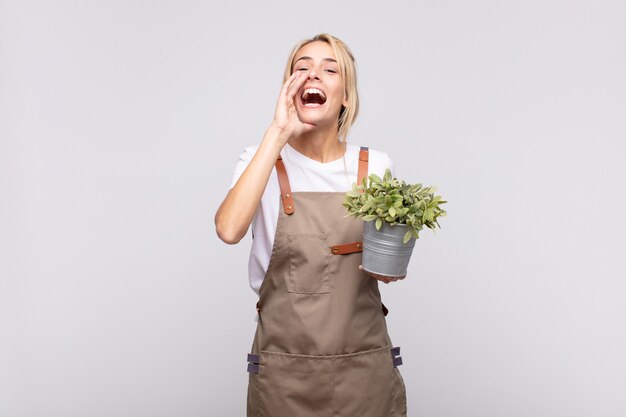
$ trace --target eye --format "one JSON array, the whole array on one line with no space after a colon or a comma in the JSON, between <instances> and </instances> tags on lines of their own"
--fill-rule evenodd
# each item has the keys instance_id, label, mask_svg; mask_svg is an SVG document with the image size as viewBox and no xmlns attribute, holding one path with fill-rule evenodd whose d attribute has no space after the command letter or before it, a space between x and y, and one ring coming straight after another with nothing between
<instances>
[{"instance_id":1,"label":"eye","mask_svg":"<svg viewBox=\"0 0 626 417\"><path fill-rule=\"evenodd\" d=\"M334 69L329 69L331 68L325 70L328 72L332 73L336 73L338 72Z\"/></svg>"},{"instance_id":2,"label":"eye","mask_svg":"<svg viewBox=\"0 0 626 417\"><path fill-rule=\"evenodd\" d=\"M305 67L301 67L301 68L296 69L296 71L306 71L309 69Z\"/></svg>"}]
</instances>

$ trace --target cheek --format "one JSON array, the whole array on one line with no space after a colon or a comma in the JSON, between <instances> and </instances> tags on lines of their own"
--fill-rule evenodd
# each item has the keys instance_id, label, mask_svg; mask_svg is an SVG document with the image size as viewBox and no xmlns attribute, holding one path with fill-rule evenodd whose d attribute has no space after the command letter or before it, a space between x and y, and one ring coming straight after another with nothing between
<instances>
[{"instance_id":1,"label":"cheek","mask_svg":"<svg viewBox=\"0 0 626 417\"><path fill-rule=\"evenodd\" d=\"M332 94L334 98L338 101L343 102L345 94L344 87L341 83L337 83L332 86Z\"/></svg>"}]
</instances>

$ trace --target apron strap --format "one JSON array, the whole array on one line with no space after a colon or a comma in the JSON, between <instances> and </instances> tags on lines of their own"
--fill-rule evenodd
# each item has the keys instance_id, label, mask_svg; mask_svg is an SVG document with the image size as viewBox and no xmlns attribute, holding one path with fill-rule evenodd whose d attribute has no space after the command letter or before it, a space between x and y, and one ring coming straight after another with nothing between
<instances>
[{"instance_id":1,"label":"apron strap","mask_svg":"<svg viewBox=\"0 0 626 417\"><path fill-rule=\"evenodd\" d=\"M357 180L357 185L361 185L365 177L367 177L368 173L369 147L361 146L359 154L359 160Z\"/></svg>"},{"instance_id":2,"label":"apron strap","mask_svg":"<svg viewBox=\"0 0 626 417\"><path fill-rule=\"evenodd\" d=\"M285 167L282 161L282 157L279 155L275 165L278 177L281 193L281 197L285 214L289 215L293 214L295 210L295 206L291 190L289 181Z\"/></svg>"}]
</instances>

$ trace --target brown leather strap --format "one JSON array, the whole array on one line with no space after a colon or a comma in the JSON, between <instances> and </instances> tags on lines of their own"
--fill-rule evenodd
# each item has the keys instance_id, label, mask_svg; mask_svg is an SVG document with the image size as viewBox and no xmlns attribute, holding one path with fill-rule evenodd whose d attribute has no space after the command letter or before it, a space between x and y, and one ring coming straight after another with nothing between
<instances>
[{"instance_id":1,"label":"brown leather strap","mask_svg":"<svg viewBox=\"0 0 626 417\"><path fill-rule=\"evenodd\" d=\"M361 185L364 179L368 174L368 168L369 152L368 147L364 147L362 146L359 153L359 160L357 180L357 185Z\"/></svg>"},{"instance_id":2,"label":"brown leather strap","mask_svg":"<svg viewBox=\"0 0 626 417\"><path fill-rule=\"evenodd\" d=\"M362 252L362 241L357 241L359 242L354 242L346 244L332 246L330 249L332 254L337 255L341 255Z\"/></svg>"},{"instance_id":3,"label":"brown leather strap","mask_svg":"<svg viewBox=\"0 0 626 417\"><path fill-rule=\"evenodd\" d=\"M287 174L284 164L282 161L282 157L279 155L275 165L278 177L281 193L281 197L284 209L285 214L289 215L293 214L295 210L295 206Z\"/></svg>"}]
</instances>

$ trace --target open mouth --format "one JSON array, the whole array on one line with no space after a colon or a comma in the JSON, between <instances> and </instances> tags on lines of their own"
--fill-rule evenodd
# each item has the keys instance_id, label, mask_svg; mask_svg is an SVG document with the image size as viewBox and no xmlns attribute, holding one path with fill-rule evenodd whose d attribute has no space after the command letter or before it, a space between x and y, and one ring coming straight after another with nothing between
<instances>
[{"instance_id":1,"label":"open mouth","mask_svg":"<svg viewBox=\"0 0 626 417\"><path fill-rule=\"evenodd\" d=\"M323 105L325 103L326 99L324 92L316 88L306 88L302 93L301 98L302 102L305 107L315 107Z\"/></svg>"}]
</instances>

